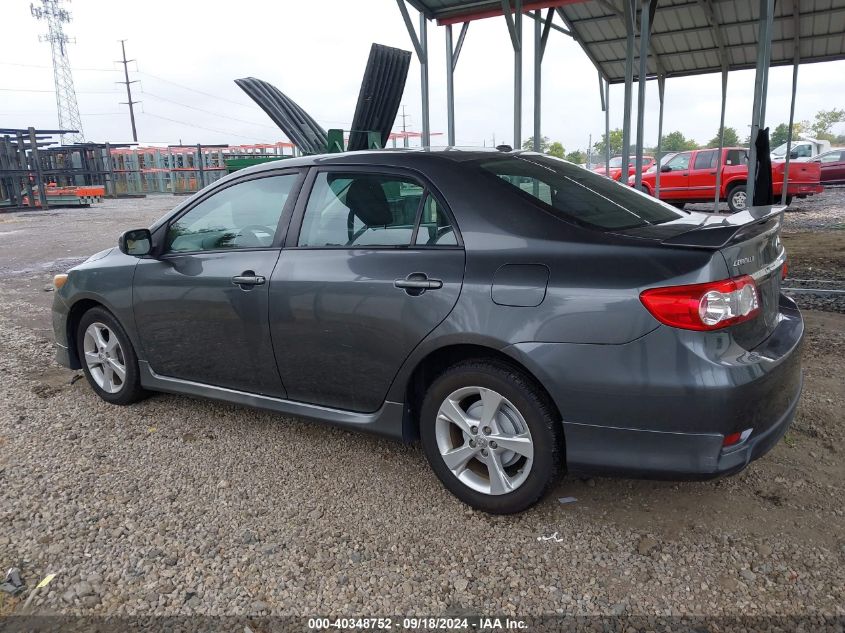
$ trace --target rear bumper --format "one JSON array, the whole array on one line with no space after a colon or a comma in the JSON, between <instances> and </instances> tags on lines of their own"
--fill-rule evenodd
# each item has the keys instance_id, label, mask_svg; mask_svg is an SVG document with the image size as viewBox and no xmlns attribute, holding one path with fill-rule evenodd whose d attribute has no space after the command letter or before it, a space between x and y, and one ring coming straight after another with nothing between
<instances>
[{"instance_id":1,"label":"rear bumper","mask_svg":"<svg viewBox=\"0 0 845 633\"><path fill-rule=\"evenodd\" d=\"M566 446L567 466L570 472L675 479L705 479L736 472L769 451L786 432L795 414L802 387L800 352L804 329L801 315L792 301L781 296L779 323L770 336L753 350L743 349L728 332L690 332L661 326L640 339L624 345L573 345L549 343L524 343L508 348L545 385L562 415ZM753 430L744 442L723 450L724 436L748 429Z\"/></svg>"},{"instance_id":2,"label":"rear bumper","mask_svg":"<svg viewBox=\"0 0 845 633\"><path fill-rule=\"evenodd\" d=\"M822 193L824 190L824 186L818 183L794 183L790 182L787 186L787 191L788 195L799 196L807 196ZM782 190L782 183L781 185L781 192Z\"/></svg>"}]
</instances>

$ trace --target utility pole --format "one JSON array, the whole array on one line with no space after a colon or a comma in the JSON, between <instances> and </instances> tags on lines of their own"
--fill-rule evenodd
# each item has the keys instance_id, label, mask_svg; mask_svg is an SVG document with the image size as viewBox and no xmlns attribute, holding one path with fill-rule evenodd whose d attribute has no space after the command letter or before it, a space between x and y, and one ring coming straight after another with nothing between
<instances>
[{"instance_id":1,"label":"utility pole","mask_svg":"<svg viewBox=\"0 0 845 633\"><path fill-rule=\"evenodd\" d=\"M77 131L68 135L61 134L61 141L64 145L67 136L72 143L84 142L84 136L66 45L71 42L75 42L75 38L69 38L63 31L63 24L71 21L71 14L60 6L64 0L41 0L40 8L31 3L31 15L39 20L46 20L48 25L48 34L39 36L39 41L46 41L51 43L58 126L62 130L68 129Z\"/></svg>"},{"instance_id":2,"label":"utility pole","mask_svg":"<svg viewBox=\"0 0 845 633\"><path fill-rule=\"evenodd\" d=\"M119 102L122 104L127 104L129 108L133 141L137 143L138 140L133 105L141 102L132 100L131 89L130 84L137 83L137 80L131 81L129 80L128 71L128 63L136 60L126 60L125 43L126 39L120 40L122 53L122 60L118 60L118 63L122 63L124 67L125 82L115 82L125 84L128 102Z\"/></svg>"},{"instance_id":3,"label":"utility pole","mask_svg":"<svg viewBox=\"0 0 845 633\"><path fill-rule=\"evenodd\" d=\"M402 105L402 112L401 116L402 120L403 144L403 147L408 148L409 146L408 138L406 134L407 127L406 126L406 118L410 116L405 114L405 105Z\"/></svg>"}]
</instances>

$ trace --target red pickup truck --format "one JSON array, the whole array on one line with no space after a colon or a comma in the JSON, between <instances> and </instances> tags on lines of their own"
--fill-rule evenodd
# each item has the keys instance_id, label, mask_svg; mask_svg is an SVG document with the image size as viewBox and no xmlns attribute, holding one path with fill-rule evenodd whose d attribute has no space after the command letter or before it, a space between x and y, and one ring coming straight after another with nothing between
<instances>
[{"instance_id":1,"label":"red pickup truck","mask_svg":"<svg viewBox=\"0 0 845 633\"><path fill-rule=\"evenodd\" d=\"M681 152L662 160L659 198L680 207L689 202L711 202L715 199L718 149L703 149ZM748 155L746 148L731 147L723 149L720 200L728 202L731 212L743 211L747 206L746 193ZM787 201L795 197L805 197L824 191L820 181L821 171L818 163L806 162L790 162ZM777 201L780 197L783 189L784 162L772 162L773 193ZM656 170L652 169L642 175L642 190L653 196ZM628 181L632 186L635 182L632 175Z\"/></svg>"}]
</instances>

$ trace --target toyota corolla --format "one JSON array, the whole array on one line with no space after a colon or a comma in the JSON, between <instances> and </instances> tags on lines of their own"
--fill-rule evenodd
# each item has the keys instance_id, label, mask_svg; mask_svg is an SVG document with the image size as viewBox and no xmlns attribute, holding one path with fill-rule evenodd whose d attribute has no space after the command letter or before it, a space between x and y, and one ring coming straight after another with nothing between
<instances>
[{"instance_id":1,"label":"toyota corolla","mask_svg":"<svg viewBox=\"0 0 845 633\"><path fill-rule=\"evenodd\" d=\"M779 287L787 259L779 237L783 212L776 207L752 208L726 218L683 211L554 157L522 152L386 150L289 159L239 171L207 187L148 228L126 231L114 247L57 277L53 319L59 362L83 370L92 389L107 402L125 406L156 390L213 398L421 443L427 459L444 486L465 503L492 513L519 512L539 500L561 472L699 480L737 472L772 448L789 427L801 393L802 317Z\"/></svg>"}]
</instances>

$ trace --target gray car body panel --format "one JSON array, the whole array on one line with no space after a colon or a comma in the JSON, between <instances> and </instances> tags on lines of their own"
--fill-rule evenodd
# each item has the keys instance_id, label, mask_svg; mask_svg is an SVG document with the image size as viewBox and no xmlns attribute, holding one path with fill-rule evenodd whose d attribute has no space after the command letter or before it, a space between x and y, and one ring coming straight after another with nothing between
<instances>
[{"instance_id":1,"label":"gray car body panel","mask_svg":"<svg viewBox=\"0 0 845 633\"><path fill-rule=\"evenodd\" d=\"M221 381L216 384L161 373L137 328L132 289L136 266L154 267L161 263L151 256L140 260L113 250L101 259L72 268L67 284L56 295L53 312L57 344L67 346L67 315L79 300L100 301L121 321L139 353L143 385L152 389L211 397L406 439L414 437L408 414L408 384L416 368L432 353L454 345L475 345L509 356L531 373L548 392L559 412L564 426L568 467L574 471L602 471L654 476L705 477L736 470L771 447L790 423L801 388L800 345L804 327L795 305L782 297L778 321L767 338L753 349L741 346L730 331L694 332L662 326L643 306L639 293L649 287L706 282L731 277L729 264L717 249L660 243L710 221L702 214L689 214L674 227L660 226L627 234L590 230L556 216L497 186L460 163L497 154L476 152L378 151L300 158L262 165L228 176L183 203L151 227L156 241L164 233L169 220L228 183L279 170L333 168L391 170L413 176L433 191L451 212L463 249L298 249L294 247L305 194L283 216L279 231L285 244L267 277L267 333L246 342L250 350L262 345L274 352L280 380L277 390ZM444 288L410 298L389 283L409 271L444 277ZM754 433L741 452L721 450L723 436L753 426ZM344 284L364 280L357 304L344 295ZM207 350L196 349L185 362L208 363ZM144 302L166 300L151 287L142 296ZM344 311L361 308L358 321L342 322ZM63 360L74 364L73 350ZM330 390L323 383L337 381Z\"/></svg>"}]
</instances>

